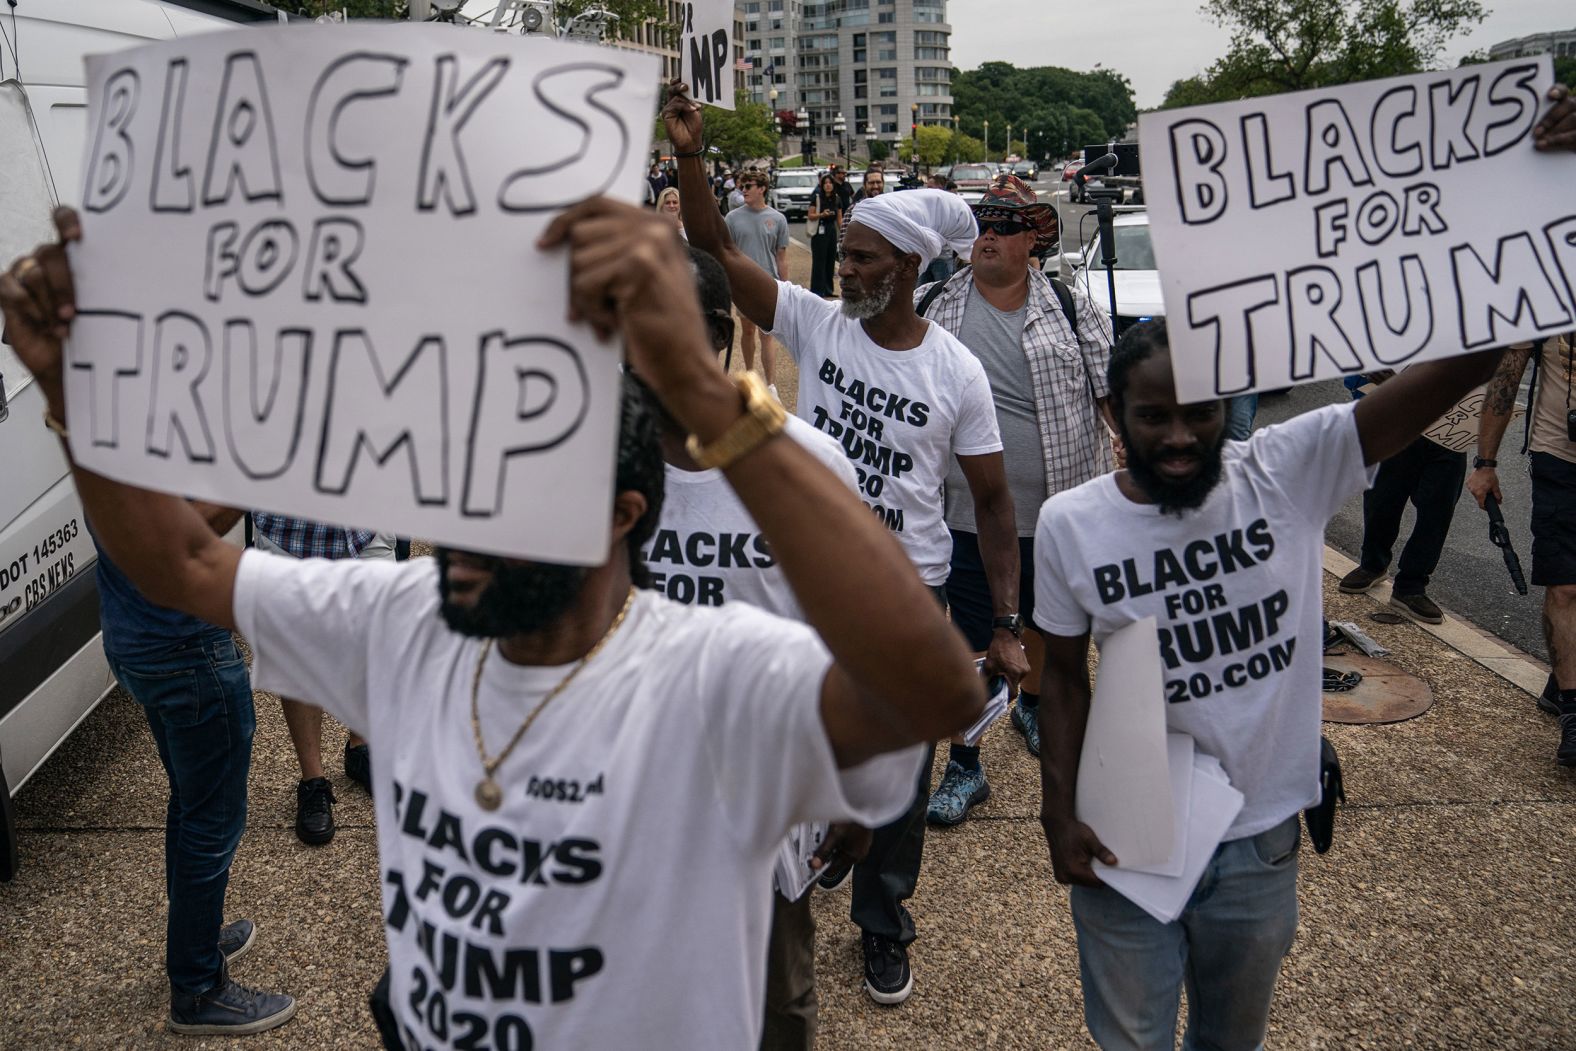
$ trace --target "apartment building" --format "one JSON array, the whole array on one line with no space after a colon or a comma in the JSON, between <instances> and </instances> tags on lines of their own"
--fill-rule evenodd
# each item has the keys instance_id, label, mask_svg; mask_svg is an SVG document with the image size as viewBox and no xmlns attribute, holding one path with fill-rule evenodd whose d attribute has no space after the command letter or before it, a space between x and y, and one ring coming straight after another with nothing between
<instances>
[{"instance_id":1,"label":"apartment building","mask_svg":"<svg viewBox=\"0 0 1576 1051\"><path fill-rule=\"evenodd\" d=\"M912 136L914 124L949 124L952 116L950 34L945 0L743 0L744 53L753 65L746 78L751 98L780 110L805 111L820 152L867 157L872 142L879 140L895 150ZM841 115L842 135L834 133Z\"/></svg>"}]
</instances>

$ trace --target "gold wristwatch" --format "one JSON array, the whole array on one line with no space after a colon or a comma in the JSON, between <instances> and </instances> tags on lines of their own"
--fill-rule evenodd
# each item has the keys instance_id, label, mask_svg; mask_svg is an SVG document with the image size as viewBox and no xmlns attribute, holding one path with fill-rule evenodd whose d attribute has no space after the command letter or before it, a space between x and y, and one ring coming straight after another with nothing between
<instances>
[{"instance_id":1,"label":"gold wristwatch","mask_svg":"<svg viewBox=\"0 0 1576 1051\"><path fill-rule=\"evenodd\" d=\"M704 447L694 435L689 436L686 443L687 453L704 469L718 468L725 469L784 429L787 417L786 411L771 395L762 380L751 371L736 376L734 381L743 396L745 414L731 425L725 433Z\"/></svg>"}]
</instances>

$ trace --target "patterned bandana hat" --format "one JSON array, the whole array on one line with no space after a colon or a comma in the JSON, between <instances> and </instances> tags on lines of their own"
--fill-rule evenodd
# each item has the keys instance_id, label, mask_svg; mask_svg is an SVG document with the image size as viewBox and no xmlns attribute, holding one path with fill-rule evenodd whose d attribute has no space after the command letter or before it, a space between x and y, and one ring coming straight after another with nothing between
<instances>
[{"instance_id":1,"label":"patterned bandana hat","mask_svg":"<svg viewBox=\"0 0 1576 1051\"><path fill-rule=\"evenodd\" d=\"M1033 252L1037 254L1047 251L1058 242L1058 229L1055 211L1051 205L1039 202L1036 193L1021 178L1009 173L1000 173L995 177L979 202L971 207L978 220L1005 220L1023 223L1035 231L1036 237Z\"/></svg>"}]
</instances>

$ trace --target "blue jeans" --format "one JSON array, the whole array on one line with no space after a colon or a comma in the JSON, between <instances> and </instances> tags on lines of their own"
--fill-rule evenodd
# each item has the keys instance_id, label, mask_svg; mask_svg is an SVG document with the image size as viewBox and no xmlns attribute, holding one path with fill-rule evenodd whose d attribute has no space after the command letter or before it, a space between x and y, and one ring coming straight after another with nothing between
<instances>
[{"instance_id":1,"label":"blue jeans","mask_svg":"<svg viewBox=\"0 0 1576 1051\"><path fill-rule=\"evenodd\" d=\"M166 826L165 857L168 901L166 968L175 994L200 994L214 987L223 977L223 962L218 943L230 866L246 822L247 781L256 722L248 671L230 633L216 630L166 655L109 660L116 678L143 708L170 784Z\"/></svg>"},{"instance_id":2,"label":"blue jeans","mask_svg":"<svg viewBox=\"0 0 1576 1051\"><path fill-rule=\"evenodd\" d=\"M1300 827L1296 816L1258 835L1221 844L1179 919L1164 925L1112 889L1073 886L1070 897L1079 950L1086 1023L1093 1039L1104 1049L1172 1049L1181 988L1186 983L1189 1008L1183 1051L1244 1051L1262 1046L1267 1030L1270 1004L1281 961L1293 943L1298 917L1296 882Z\"/></svg>"},{"instance_id":3,"label":"blue jeans","mask_svg":"<svg viewBox=\"0 0 1576 1051\"><path fill-rule=\"evenodd\" d=\"M1232 440L1245 441L1251 436L1259 399L1258 393L1229 397L1226 401L1227 424L1226 429L1226 437Z\"/></svg>"}]
</instances>

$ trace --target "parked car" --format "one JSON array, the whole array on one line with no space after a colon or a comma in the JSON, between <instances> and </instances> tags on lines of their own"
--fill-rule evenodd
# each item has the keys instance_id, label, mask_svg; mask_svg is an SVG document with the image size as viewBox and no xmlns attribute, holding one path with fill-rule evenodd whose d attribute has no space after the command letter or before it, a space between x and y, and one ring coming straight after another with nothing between
<instances>
[{"instance_id":1,"label":"parked car","mask_svg":"<svg viewBox=\"0 0 1576 1051\"><path fill-rule=\"evenodd\" d=\"M1118 337L1129 325L1166 314L1151 238L1147 212L1118 213L1113 220L1117 260L1113 267L1117 313L1113 333ZM1100 259L1101 249L1097 230L1083 244L1080 255L1073 256L1074 280L1081 291L1110 317L1110 283ZM1048 257L1048 265L1054 265L1055 255Z\"/></svg>"},{"instance_id":2,"label":"parked car","mask_svg":"<svg viewBox=\"0 0 1576 1051\"><path fill-rule=\"evenodd\" d=\"M790 220L803 220L808 216L809 203L819 181L820 172L811 168L778 169L767 202Z\"/></svg>"},{"instance_id":3,"label":"parked car","mask_svg":"<svg viewBox=\"0 0 1576 1051\"><path fill-rule=\"evenodd\" d=\"M983 196L984 192L989 186L995 174L995 166L988 163L965 163L955 165L951 172L951 178L956 183L958 191L967 204L976 204Z\"/></svg>"}]
</instances>

